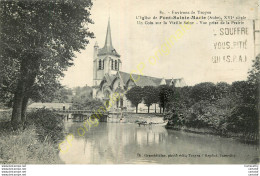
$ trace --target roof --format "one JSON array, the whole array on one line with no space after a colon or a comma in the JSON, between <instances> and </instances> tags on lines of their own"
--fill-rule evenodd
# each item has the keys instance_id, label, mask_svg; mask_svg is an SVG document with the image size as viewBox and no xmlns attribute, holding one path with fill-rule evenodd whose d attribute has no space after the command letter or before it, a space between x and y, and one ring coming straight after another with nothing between
<instances>
[{"instance_id":1,"label":"roof","mask_svg":"<svg viewBox=\"0 0 260 176\"><path fill-rule=\"evenodd\" d=\"M122 79L123 79L124 84L126 84L126 82L130 79L135 82L136 85L141 87L148 86L156 86L160 85L160 83L162 79L163 78L158 78L154 77L141 75L135 74L130 74L125 72L119 71L119 75L120 74Z\"/></svg>"},{"instance_id":2,"label":"roof","mask_svg":"<svg viewBox=\"0 0 260 176\"><path fill-rule=\"evenodd\" d=\"M186 86L186 84L183 78L179 78L177 79L165 79L167 85L174 85L176 87L181 87Z\"/></svg>"},{"instance_id":3,"label":"roof","mask_svg":"<svg viewBox=\"0 0 260 176\"><path fill-rule=\"evenodd\" d=\"M113 75L105 74L104 77L105 77L108 84L108 85L112 85L111 84L116 77L116 75L112 74Z\"/></svg>"},{"instance_id":4,"label":"roof","mask_svg":"<svg viewBox=\"0 0 260 176\"><path fill-rule=\"evenodd\" d=\"M171 85L170 84L172 80L173 79L165 79L167 85Z\"/></svg>"},{"instance_id":5,"label":"roof","mask_svg":"<svg viewBox=\"0 0 260 176\"><path fill-rule=\"evenodd\" d=\"M108 54L113 55L119 57L120 57L120 56L115 49L112 44L111 30L110 27L110 19L108 22L107 31L106 38L105 42L104 47L98 50L98 55L106 55Z\"/></svg>"},{"instance_id":6,"label":"roof","mask_svg":"<svg viewBox=\"0 0 260 176\"><path fill-rule=\"evenodd\" d=\"M173 85L176 87L181 87L186 86L186 84L183 79L184 78L174 79L170 79L158 78L144 75L132 74L126 72L118 71L117 74L105 74L105 75L102 82L100 83L101 87L100 88L104 87L103 86L103 83L107 82L107 83L110 87L114 83L115 79L119 78L122 79L124 86L126 86L127 82L131 80L132 81L136 84L135 85L142 87L147 86L157 86L166 84L169 85Z\"/></svg>"}]
</instances>

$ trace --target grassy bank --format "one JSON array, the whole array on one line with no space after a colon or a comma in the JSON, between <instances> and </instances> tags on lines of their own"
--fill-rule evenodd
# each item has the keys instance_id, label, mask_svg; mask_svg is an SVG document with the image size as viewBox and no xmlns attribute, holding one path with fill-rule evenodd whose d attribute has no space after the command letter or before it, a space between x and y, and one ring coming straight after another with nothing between
<instances>
[{"instance_id":1,"label":"grassy bank","mask_svg":"<svg viewBox=\"0 0 260 176\"><path fill-rule=\"evenodd\" d=\"M61 119L58 117L48 123L52 123L52 125L44 125L44 123L57 115L53 114L49 111L45 110L40 110L40 111L28 113L28 121L25 129L23 130L12 131L10 123L10 113L1 113L0 118L0 163L15 164L55 164L62 163L59 157L59 151L57 142L62 138L62 126L61 128L62 123Z\"/></svg>"},{"instance_id":2,"label":"grassy bank","mask_svg":"<svg viewBox=\"0 0 260 176\"><path fill-rule=\"evenodd\" d=\"M206 134L217 135L222 137L233 138L240 141L244 143L250 144L254 144L258 145L259 143L259 141L256 135L253 139L251 135L245 136L245 135L241 133L227 132L223 133L213 128L209 128L205 127L203 128L199 128L183 126L179 126L168 123L165 127L167 129L179 131L182 131L191 133L202 134Z\"/></svg>"}]
</instances>

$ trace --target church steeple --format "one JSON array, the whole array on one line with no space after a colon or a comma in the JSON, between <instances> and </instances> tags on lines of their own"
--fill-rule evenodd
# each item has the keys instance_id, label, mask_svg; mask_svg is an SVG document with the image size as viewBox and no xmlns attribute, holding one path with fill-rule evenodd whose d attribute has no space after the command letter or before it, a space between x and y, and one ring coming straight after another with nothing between
<instances>
[{"instance_id":1,"label":"church steeple","mask_svg":"<svg viewBox=\"0 0 260 176\"><path fill-rule=\"evenodd\" d=\"M108 23L106 37L104 47L101 49L100 50L98 55L104 55L109 54L114 55L118 57L119 57L121 56L117 53L112 44L111 30L110 25L110 19L109 17Z\"/></svg>"},{"instance_id":2,"label":"church steeple","mask_svg":"<svg viewBox=\"0 0 260 176\"><path fill-rule=\"evenodd\" d=\"M108 23L106 37L104 48L105 46L108 50L110 47L113 48L112 43L111 33L110 24L110 19L109 17Z\"/></svg>"}]
</instances>

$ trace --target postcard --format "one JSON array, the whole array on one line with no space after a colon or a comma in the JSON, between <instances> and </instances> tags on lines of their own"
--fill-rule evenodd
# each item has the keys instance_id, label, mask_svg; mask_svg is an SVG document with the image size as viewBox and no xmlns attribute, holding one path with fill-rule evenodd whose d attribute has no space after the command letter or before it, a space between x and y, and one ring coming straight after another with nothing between
<instances>
[{"instance_id":1,"label":"postcard","mask_svg":"<svg viewBox=\"0 0 260 176\"><path fill-rule=\"evenodd\" d=\"M92 0L65 1L53 0L43 1L39 0L29 1L0 1L1 38L0 85L0 164L7 164L255 164L259 163L259 124L260 46L260 9L258 0L162 0Z\"/></svg>"}]
</instances>

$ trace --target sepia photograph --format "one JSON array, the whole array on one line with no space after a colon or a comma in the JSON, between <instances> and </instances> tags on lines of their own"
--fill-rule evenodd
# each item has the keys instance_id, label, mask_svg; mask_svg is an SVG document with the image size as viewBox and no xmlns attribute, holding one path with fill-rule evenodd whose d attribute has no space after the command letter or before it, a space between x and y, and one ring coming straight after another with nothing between
<instances>
[{"instance_id":1,"label":"sepia photograph","mask_svg":"<svg viewBox=\"0 0 260 176\"><path fill-rule=\"evenodd\" d=\"M134 165L217 164L251 164L256 167L259 163L260 57L260 2L256 0L113 0L0 0L0 162L3 176L11 173L10 169L17 165L20 176L25 176L25 164L47 165L128 164Z\"/></svg>"}]
</instances>

